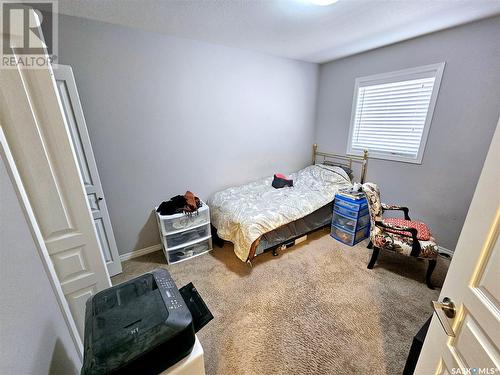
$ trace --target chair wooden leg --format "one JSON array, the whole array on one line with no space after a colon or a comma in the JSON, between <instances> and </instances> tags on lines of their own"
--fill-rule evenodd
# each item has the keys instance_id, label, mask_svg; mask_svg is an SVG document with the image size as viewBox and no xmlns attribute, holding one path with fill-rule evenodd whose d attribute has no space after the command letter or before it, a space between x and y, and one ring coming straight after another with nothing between
<instances>
[{"instance_id":1,"label":"chair wooden leg","mask_svg":"<svg viewBox=\"0 0 500 375\"><path fill-rule=\"evenodd\" d=\"M373 269L374 266L379 254L379 248L375 247L373 247L373 250L371 258L369 263L367 267L369 269Z\"/></svg>"},{"instance_id":2,"label":"chair wooden leg","mask_svg":"<svg viewBox=\"0 0 500 375\"><path fill-rule=\"evenodd\" d=\"M429 262L426 274L426 283L428 287L428 288L433 289L435 289L434 288L431 281L431 277L434 270L436 266L437 262L435 259L430 259Z\"/></svg>"},{"instance_id":3,"label":"chair wooden leg","mask_svg":"<svg viewBox=\"0 0 500 375\"><path fill-rule=\"evenodd\" d=\"M367 246L368 249L372 249L373 247L373 242L370 240L368 245Z\"/></svg>"}]
</instances>

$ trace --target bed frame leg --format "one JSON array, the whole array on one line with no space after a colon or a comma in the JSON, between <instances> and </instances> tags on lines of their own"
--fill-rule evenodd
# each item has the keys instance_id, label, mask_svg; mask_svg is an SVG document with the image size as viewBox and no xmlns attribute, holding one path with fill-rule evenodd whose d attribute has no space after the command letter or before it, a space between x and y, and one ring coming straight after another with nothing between
<instances>
[{"instance_id":1,"label":"bed frame leg","mask_svg":"<svg viewBox=\"0 0 500 375\"><path fill-rule=\"evenodd\" d=\"M221 248L224 246L224 240L219 237L217 233L217 229L212 225L211 226L211 231L212 239L215 244L216 245Z\"/></svg>"}]
</instances>

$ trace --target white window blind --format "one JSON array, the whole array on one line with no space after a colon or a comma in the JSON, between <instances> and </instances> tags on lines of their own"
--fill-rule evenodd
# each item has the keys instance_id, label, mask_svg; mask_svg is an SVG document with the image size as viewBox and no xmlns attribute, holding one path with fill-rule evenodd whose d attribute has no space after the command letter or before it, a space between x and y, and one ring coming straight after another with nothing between
<instances>
[{"instance_id":1,"label":"white window blind","mask_svg":"<svg viewBox=\"0 0 500 375\"><path fill-rule=\"evenodd\" d=\"M437 64L432 66L421 67L408 70L361 78L356 81L356 86L348 147L348 153L358 154L367 148L369 156L393 160L407 161L420 163L423 151L442 72L443 64Z\"/></svg>"}]
</instances>

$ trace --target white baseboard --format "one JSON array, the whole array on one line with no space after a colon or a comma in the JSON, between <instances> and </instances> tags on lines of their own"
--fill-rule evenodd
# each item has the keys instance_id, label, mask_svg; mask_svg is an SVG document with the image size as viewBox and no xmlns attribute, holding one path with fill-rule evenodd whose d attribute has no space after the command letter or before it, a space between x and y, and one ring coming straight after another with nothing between
<instances>
[{"instance_id":1,"label":"white baseboard","mask_svg":"<svg viewBox=\"0 0 500 375\"><path fill-rule=\"evenodd\" d=\"M120 259L122 262L128 260L148 254L157 251L162 250L162 246L161 244L157 244L144 248L135 250L131 252L125 253L120 255ZM451 250L440 246L438 248L438 252L446 254L452 257L454 253L455 252Z\"/></svg>"},{"instance_id":2,"label":"white baseboard","mask_svg":"<svg viewBox=\"0 0 500 375\"><path fill-rule=\"evenodd\" d=\"M454 252L453 250L448 249L441 246L438 246L438 251L439 253L443 253L449 255L451 257L453 256Z\"/></svg>"},{"instance_id":3,"label":"white baseboard","mask_svg":"<svg viewBox=\"0 0 500 375\"><path fill-rule=\"evenodd\" d=\"M139 249L126 253L120 255L120 260L123 261L129 260L134 258L148 254L162 249L162 245L161 244L157 244L145 248Z\"/></svg>"}]
</instances>

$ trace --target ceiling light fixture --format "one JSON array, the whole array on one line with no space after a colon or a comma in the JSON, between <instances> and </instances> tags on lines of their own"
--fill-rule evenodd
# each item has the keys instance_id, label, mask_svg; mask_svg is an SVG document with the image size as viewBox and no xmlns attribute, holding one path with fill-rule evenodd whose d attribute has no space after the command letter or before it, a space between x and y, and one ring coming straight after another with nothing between
<instances>
[{"instance_id":1,"label":"ceiling light fixture","mask_svg":"<svg viewBox=\"0 0 500 375\"><path fill-rule=\"evenodd\" d=\"M339 0L310 0L311 3L315 5L323 6L327 6L335 3Z\"/></svg>"}]
</instances>

